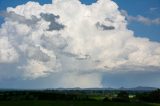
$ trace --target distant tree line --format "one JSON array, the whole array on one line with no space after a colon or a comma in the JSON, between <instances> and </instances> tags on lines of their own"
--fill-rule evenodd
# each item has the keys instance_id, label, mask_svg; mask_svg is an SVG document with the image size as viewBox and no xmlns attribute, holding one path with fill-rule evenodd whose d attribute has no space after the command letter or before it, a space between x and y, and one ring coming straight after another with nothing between
<instances>
[{"instance_id":1,"label":"distant tree line","mask_svg":"<svg viewBox=\"0 0 160 106\"><path fill-rule=\"evenodd\" d=\"M92 96L96 95L106 96L105 97L106 98L102 99L105 103L106 101L115 102L147 102L160 103L160 89L157 90L149 92L131 92L131 93L128 91L109 91L109 93L108 94L105 90L105 95L103 91L100 95L100 91L97 91L97 94L95 90L92 92L91 90L87 91L83 91L79 90L75 91L65 91L50 90L32 91L0 91L0 101L11 101L28 100L63 100L80 101L94 101L97 99L93 99ZM129 96L130 94L135 95L134 97L130 98ZM115 95L117 96L112 96Z\"/></svg>"},{"instance_id":2,"label":"distant tree line","mask_svg":"<svg viewBox=\"0 0 160 106\"><path fill-rule=\"evenodd\" d=\"M56 92L40 91L2 91L4 92L0 92L0 101L7 101L5 100L9 101L24 100L92 100L90 99L89 99L88 95L80 94L74 94L68 93Z\"/></svg>"},{"instance_id":3,"label":"distant tree line","mask_svg":"<svg viewBox=\"0 0 160 106\"><path fill-rule=\"evenodd\" d=\"M120 91L117 95L117 96L112 98L108 97L106 97L102 100L105 102L105 101L116 102L130 102L129 95L129 93L125 91Z\"/></svg>"},{"instance_id":4,"label":"distant tree line","mask_svg":"<svg viewBox=\"0 0 160 106\"><path fill-rule=\"evenodd\" d=\"M125 91L120 91L117 95L117 96L112 98L108 97L106 97L102 100L104 101L119 102L147 102L156 103L160 103L160 89L157 89L157 90L150 92L135 93L135 97L131 98L129 98L129 93Z\"/></svg>"},{"instance_id":5,"label":"distant tree line","mask_svg":"<svg viewBox=\"0 0 160 106\"><path fill-rule=\"evenodd\" d=\"M137 94L136 97L137 99L141 101L147 102L160 103L160 89L154 91L147 93L148 92Z\"/></svg>"}]
</instances>

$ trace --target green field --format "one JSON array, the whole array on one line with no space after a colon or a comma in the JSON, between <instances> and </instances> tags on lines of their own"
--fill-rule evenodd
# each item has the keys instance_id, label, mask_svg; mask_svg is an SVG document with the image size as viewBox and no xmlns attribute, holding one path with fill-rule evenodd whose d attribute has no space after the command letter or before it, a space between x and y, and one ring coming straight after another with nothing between
<instances>
[{"instance_id":1,"label":"green field","mask_svg":"<svg viewBox=\"0 0 160 106\"><path fill-rule=\"evenodd\" d=\"M0 106L160 106L160 104L144 103L124 103L110 102L94 101L0 101Z\"/></svg>"}]
</instances>

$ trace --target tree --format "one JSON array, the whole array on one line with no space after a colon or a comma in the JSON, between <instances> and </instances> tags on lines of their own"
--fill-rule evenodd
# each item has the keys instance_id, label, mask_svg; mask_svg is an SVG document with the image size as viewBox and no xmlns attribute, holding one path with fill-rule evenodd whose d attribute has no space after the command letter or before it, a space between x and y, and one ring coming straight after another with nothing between
<instances>
[{"instance_id":1,"label":"tree","mask_svg":"<svg viewBox=\"0 0 160 106\"><path fill-rule=\"evenodd\" d=\"M139 94L136 95L136 98L141 101L150 102L160 103L160 89L158 89L156 90L151 92L147 92Z\"/></svg>"},{"instance_id":2,"label":"tree","mask_svg":"<svg viewBox=\"0 0 160 106\"><path fill-rule=\"evenodd\" d=\"M112 99L113 101L120 102L129 102L130 101L129 96L129 95L126 91L122 91L118 93L117 97Z\"/></svg>"}]
</instances>

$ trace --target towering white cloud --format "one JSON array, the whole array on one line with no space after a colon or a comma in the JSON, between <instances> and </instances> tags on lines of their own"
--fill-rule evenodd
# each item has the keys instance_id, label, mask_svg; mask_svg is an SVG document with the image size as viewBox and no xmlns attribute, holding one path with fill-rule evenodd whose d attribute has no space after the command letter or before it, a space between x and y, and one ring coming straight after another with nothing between
<instances>
[{"instance_id":1,"label":"towering white cloud","mask_svg":"<svg viewBox=\"0 0 160 106\"><path fill-rule=\"evenodd\" d=\"M11 42L9 42L7 37L1 37L0 42L0 63L9 63L16 62L18 59L18 54L15 49L10 43Z\"/></svg>"},{"instance_id":2,"label":"towering white cloud","mask_svg":"<svg viewBox=\"0 0 160 106\"><path fill-rule=\"evenodd\" d=\"M63 87L98 87L102 86L101 81L102 77L101 72L113 71L113 72L121 70L127 71L144 70L151 69L147 67L150 67L154 69L160 70L160 43L156 42L150 42L148 38L143 38L135 37L133 31L127 29L127 22L125 18L118 9L118 7L116 3L110 0L99 0L91 5L87 5L81 4L81 2L77 0L54 0L52 4L39 5L38 3L33 2L29 2L26 4L18 6L15 8L7 8L7 12L2 14L5 18L5 21L2 25L0 32L0 49L1 51L0 62L7 64L10 62L15 62L14 69L17 72L22 73L17 75L24 77L24 79L29 78L33 79L35 78L47 76L47 75L57 73L63 73L60 77L57 85ZM7 52L8 56L2 52Z\"/></svg>"}]
</instances>

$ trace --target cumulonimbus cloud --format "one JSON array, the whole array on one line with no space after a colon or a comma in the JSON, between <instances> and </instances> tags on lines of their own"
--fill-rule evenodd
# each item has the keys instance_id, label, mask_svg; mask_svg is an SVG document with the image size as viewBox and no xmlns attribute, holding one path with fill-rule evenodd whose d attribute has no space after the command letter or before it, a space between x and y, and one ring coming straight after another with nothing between
<instances>
[{"instance_id":1,"label":"cumulonimbus cloud","mask_svg":"<svg viewBox=\"0 0 160 106\"><path fill-rule=\"evenodd\" d=\"M66 87L73 87L77 86L82 87L98 87L102 86L101 81L102 77L101 72L125 70L124 71L146 70L152 68L147 68L152 66L154 70L160 70L160 43L156 42L151 42L148 38L143 38L135 37L133 31L127 29L127 22L125 18L118 9L118 7L116 3L110 0L99 0L91 5L87 5L81 4L81 2L77 0L54 0L52 4L41 5L35 2L29 2L23 5L20 5L14 8L8 7L6 13L1 14L5 17L5 21L2 25L0 31L0 67L2 62L4 64L12 65L13 76L23 77L21 78L26 79L33 79L46 76L50 74L59 73L63 73L59 78L59 86ZM0 76L6 77L7 74L1 74L2 73L7 73L8 67L5 71L1 70ZM5 66L2 67L5 69Z\"/></svg>"}]
</instances>

